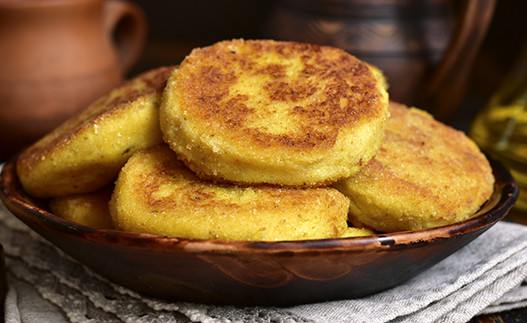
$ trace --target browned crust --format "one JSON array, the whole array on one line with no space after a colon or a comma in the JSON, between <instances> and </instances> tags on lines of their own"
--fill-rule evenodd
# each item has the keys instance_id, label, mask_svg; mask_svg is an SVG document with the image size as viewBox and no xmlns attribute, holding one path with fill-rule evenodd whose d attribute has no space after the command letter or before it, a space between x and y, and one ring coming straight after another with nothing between
<instances>
[{"instance_id":1,"label":"browned crust","mask_svg":"<svg viewBox=\"0 0 527 323\"><path fill-rule=\"evenodd\" d=\"M280 42L269 40L233 40L194 50L182 63L179 70L178 89L184 98L185 109L192 117L205 123L215 125L219 131L238 134L244 140L249 140L254 145L264 148L273 146L301 150L332 147L336 141L339 130L345 127L352 127L355 123L378 117L383 106L379 104L382 100L377 80L367 65L348 53L336 48L293 42ZM253 127L247 124L248 119L259 109L272 109L272 102L288 102L293 107L289 113L301 121L301 132L276 134L268 132L263 127ZM240 94L234 95L228 91L244 75L268 77L262 87L266 95L267 106L251 106L246 95ZM293 76L285 74L286 65L275 63L262 64L259 59L267 54L278 54L285 64L290 59L299 59L305 67ZM301 100L314 96L318 98L309 104L304 104Z\"/></svg>"},{"instance_id":2,"label":"browned crust","mask_svg":"<svg viewBox=\"0 0 527 323\"><path fill-rule=\"evenodd\" d=\"M376 155L356 176L348 181L361 184L353 189L353 195L362 196L364 188L375 190L367 193L380 200L385 196L397 201L398 205L406 203L426 203L437 212L430 216L430 222L445 223L451 222L463 216L470 216L492 194L494 180L489 162L473 141L462 132L439 122L426 113L414 111L401 104L390 102L390 117L387 123L384 141ZM362 217L368 217L368 204L357 204L363 212ZM424 214L406 214L410 216L424 218ZM414 228L397 228L401 230ZM385 211L393 217L389 210Z\"/></svg>"},{"instance_id":3,"label":"browned crust","mask_svg":"<svg viewBox=\"0 0 527 323\"><path fill-rule=\"evenodd\" d=\"M69 142L71 138L75 137L87 127L94 124L99 120L118 113L130 103L141 97L155 94L160 95L165 87L167 80L175 66L164 66L143 73L132 79L124 83L120 86L94 102L84 110L75 115L36 143L30 146L21 153L17 161L17 168L29 170L43 158L52 156L53 152L59 150ZM111 93L117 89L123 94L112 98ZM138 84L142 85L138 89Z\"/></svg>"},{"instance_id":4,"label":"browned crust","mask_svg":"<svg viewBox=\"0 0 527 323\"><path fill-rule=\"evenodd\" d=\"M242 216L247 210L249 203L251 212L262 210L273 210L279 207L287 207L293 212L306 203L306 198L313 202L317 200L331 208L347 203L347 199L339 192L331 188L308 188L304 189L292 188L283 188L277 189L271 185L256 185L236 187L234 183L216 183L201 180L182 163L168 146L163 144L141 150L132 157L135 165L153 163L148 166L143 166L140 173L136 170L129 172L130 176L139 176L127 179L133 182L134 192L142 192L136 196L140 201L132 201L145 206L154 213L166 210L176 210L189 207L199 209L205 208L217 210L225 210L236 216ZM249 188L264 193L265 199L255 198L248 202L241 203L236 199L229 199L221 198L222 190L237 189L243 190ZM341 221L338 214L333 214L332 220L327 222L336 238L339 234L338 222ZM174 186L170 194L160 197L159 192L161 187L179 182L185 182L183 187Z\"/></svg>"}]
</instances>

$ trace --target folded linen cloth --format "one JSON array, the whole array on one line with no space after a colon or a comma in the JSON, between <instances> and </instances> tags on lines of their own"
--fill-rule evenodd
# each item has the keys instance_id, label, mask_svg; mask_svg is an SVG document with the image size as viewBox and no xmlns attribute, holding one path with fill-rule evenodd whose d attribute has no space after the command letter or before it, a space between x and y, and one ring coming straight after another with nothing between
<instances>
[{"instance_id":1,"label":"folded linen cloth","mask_svg":"<svg viewBox=\"0 0 527 323\"><path fill-rule=\"evenodd\" d=\"M101 278L68 256L33 232L2 206L0 206L0 244L4 245L9 287L5 304L5 319L7 323L18 322L256 322L465 322L480 313L492 313L527 306L527 227L507 222L499 222L467 246L421 274L401 285L381 293L362 298L303 305L286 308L218 306L183 302L169 302L144 296Z\"/></svg>"}]
</instances>

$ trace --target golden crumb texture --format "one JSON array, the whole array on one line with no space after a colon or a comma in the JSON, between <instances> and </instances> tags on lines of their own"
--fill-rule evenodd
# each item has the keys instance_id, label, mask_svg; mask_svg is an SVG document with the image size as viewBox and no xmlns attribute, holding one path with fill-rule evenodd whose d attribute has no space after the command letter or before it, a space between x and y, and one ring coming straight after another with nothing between
<instances>
[{"instance_id":1,"label":"golden crumb texture","mask_svg":"<svg viewBox=\"0 0 527 323\"><path fill-rule=\"evenodd\" d=\"M53 214L66 220L100 229L113 229L112 219L111 218L108 205L113 191L113 185L108 186L90 193L84 193L51 198L49 202L50 209Z\"/></svg>"},{"instance_id":2,"label":"golden crumb texture","mask_svg":"<svg viewBox=\"0 0 527 323\"><path fill-rule=\"evenodd\" d=\"M140 151L134 154L120 172L110 204L110 211L115 227L128 232L145 233L185 238L256 241L301 240L335 238L348 234L365 234L361 231L353 232L348 230L347 219L349 200L334 188L284 188L264 186L240 186L232 184L219 184L200 179L184 165L166 145L162 145Z\"/></svg>"},{"instance_id":3,"label":"golden crumb texture","mask_svg":"<svg viewBox=\"0 0 527 323\"><path fill-rule=\"evenodd\" d=\"M476 212L491 195L494 189L494 179L491 167L487 159L472 140L463 133L437 121L429 114L421 110L392 102L390 106L390 117L387 122L385 138L376 156L356 175L334 186L350 198L350 219L352 223L372 228L377 231L384 232L415 230L449 224L467 219Z\"/></svg>"},{"instance_id":4,"label":"golden crumb texture","mask_svg":"<svg viewBox=\"0 0 527 323\"><path fill-rule=\"evenodd\" d=\"M198 176L214 180L247 184L272 184L286 186L323 186L352 175L371 159L381 144L387 114L388 98L382 73L346 52L337 48L285 41L236 39L193 50L172 74L167 84L160 109L160 125L164 140Z\"/></svg>"},{"instance_id":5,"label":"golden crumb texture","mask_svg":"<svg viewBox=\"0 0 527 323\"><path fill-rule=\"evenodd\" d=\"M113 182L121 168L135 150L161 143L161 133L159 127L159 106L163 89L170 74L174 67L161 67L144 73L129 81L100 98L78 114L69 119L63 124L21 153L17 161L17 172L23 187L29 194L39 197L54 197L91 192Z\"/></svg>"}]
</instances>

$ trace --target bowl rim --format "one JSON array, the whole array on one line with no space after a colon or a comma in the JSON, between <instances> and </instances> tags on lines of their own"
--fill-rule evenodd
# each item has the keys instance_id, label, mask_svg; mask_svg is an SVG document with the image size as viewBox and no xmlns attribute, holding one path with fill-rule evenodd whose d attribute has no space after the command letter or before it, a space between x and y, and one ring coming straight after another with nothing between
<instances>
[{"instance_id":1,"label":"bowl rim","mask_svg":"<svg viewBox=\"0 0 527 323\"><path fill-rule=\"evenodd\" d=\"M393 249L397 249L406 246L417 246L423 244L435 243L445 239L475 231L487 229L505 217L516 201L519 189L514 179L506 167L497 160L488 158L495 178L494 191L490 199L483 205L479 211L466 220L442 226L418 230L376 234L371 236L311 240L286 241L263 241L211 240L183 238L142 233L133 233L110 229L99 229L60 218L49 211L32 203L33 198L29 196L23 191L16 172L16 155L5 163L0 174L0 198L9 211L24 222L31 221L39 221L56 231L72 235L77 235L83 239L99 243L113 245L125 242L133 243L134 248L165 250L202 253L229 253L260 252L264 253L336 251L358 252Z\"/></svg>"}]
</instances>

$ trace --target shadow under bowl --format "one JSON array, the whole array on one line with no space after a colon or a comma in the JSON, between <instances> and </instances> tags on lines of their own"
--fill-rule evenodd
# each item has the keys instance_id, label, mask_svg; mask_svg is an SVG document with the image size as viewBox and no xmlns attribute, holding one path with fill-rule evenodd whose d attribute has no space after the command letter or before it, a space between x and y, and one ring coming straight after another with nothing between
<instances>
[{"instance_id":1,"label":"shadow under bowl","mask_svg":"<svg viewBox=\"0 0 527 323\"><path fill-rule=\"evenodd\" d=\"M268 242L226 241L185 239L94 228L64 220L50 213L45 201L32 198L21 189L14 160L6 163L0 176L0 198L12 213L39 234L69 255L95 272L113 282L148 295L170 300L179 300L206 303L241 305L268 305L281 306L360 297L385 290L398 285L424 271L469 243L506 215L515 202L518 192L516 183L506 168L496 161L490 160L496 181L493 195L479 211L467 220L453 224L429 229L349 238L317 240Z\"/></svg>"}]
</instances>

